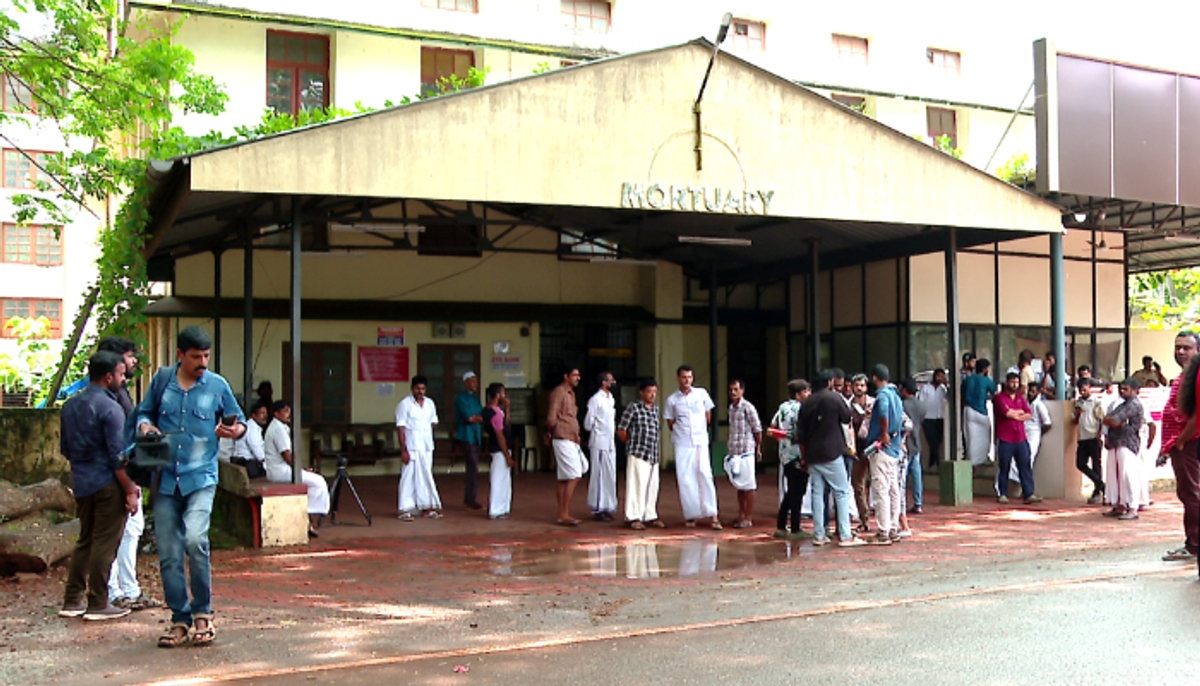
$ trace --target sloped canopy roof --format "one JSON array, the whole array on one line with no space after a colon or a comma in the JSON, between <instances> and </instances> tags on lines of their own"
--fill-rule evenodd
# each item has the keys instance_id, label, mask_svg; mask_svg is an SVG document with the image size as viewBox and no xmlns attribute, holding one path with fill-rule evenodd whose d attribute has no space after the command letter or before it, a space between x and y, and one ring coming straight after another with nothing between
<instances>
[{"instance_id":1,"label":"sloped canopy roof","mask_svg":"<svg viewBox=\"0 0 1200 686\"><path fill-rule=\"evenodd\" d=\"M751 280L801 271L809 240L819 239L825 265L834 266L941 249L945 229L958 228L960 246L1062 230L1059 208L800 86L725 53L719 54L702 103L702 169L697 170L694 101L713 47L701 40L682 45L616 57L233 145L174 161L153 211L158 258L206 250L235 238L233 226L287 224L289 196L303 196L306 217L339 216L367 203L378 207L390 199L466 203L548 228L567 228L619 243L625 255L673 261L699 270L716 261L728 280ZM732 248L680 243L678 236L750 237L753 246Z\"/></svg>"}]
</instances>

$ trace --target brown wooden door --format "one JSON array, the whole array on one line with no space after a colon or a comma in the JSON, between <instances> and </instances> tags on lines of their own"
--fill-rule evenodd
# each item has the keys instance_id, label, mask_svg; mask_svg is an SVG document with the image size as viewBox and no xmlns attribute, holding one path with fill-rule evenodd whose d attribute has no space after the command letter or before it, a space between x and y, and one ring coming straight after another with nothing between
<instances>
[{"instance_id":1,"label":"brown wooden door","mask_svg":"<svg viewBox=\"0 0 1200 686\"><path fill-rule=\"evenodd\" d=\"M471 370L480 375L480 345L450 345L420 344L418 348L417 374L428 378L427 396L434 400L439 418L439 425L437 433L440 437L453 437L455 429L454 399L463 391L462 375Z\"/></svg>"},{"instance_id":2,"label":"brown wooden door","mask_svg":"<svg viewBox=\"0 0 1200 686\"><path fill-rule=\"evenodd\" d=\"M301 392L298 398L292 392L290 341L283 343L282 398L292 401L294 411L299 411L303 427L317 425L344 425L352 422L351 403L352 352L350 343L339 343L301 342Z\"/></svg>"}]
</instances>

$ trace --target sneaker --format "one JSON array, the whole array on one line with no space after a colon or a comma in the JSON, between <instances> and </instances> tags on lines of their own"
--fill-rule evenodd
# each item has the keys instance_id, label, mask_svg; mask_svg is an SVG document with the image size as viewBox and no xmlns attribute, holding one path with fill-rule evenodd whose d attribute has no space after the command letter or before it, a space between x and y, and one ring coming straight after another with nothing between
<instances>
[{"instance_id":1,"label":"sneaker","mask_svg":"<svg viewBox=\"0 0 1200 686\"><path fill-rule=\"evenodd\" d=\"M908 514L915 515L924 515L923 506L914 506L908 510Z\"/></svg>"},{"instance_id":2,"label":"sneaker","mask_svg":"<svg viewBox=\"0 0 1200 686\"><path fill-rule=\"evenodd\" d=\"M1007 496L1002 496L997 497L997 502L1001 504L1005 504L1009 503L1009 500Z\"/></svg>"},{"instance_id":3,"label":"sneaker","mask_svg":"<svg viewBox=\"0 0 1200 686\"><path fill-rule=\"evenodd\" d=\"M119 618L129 615L131 611L127 608L120 608L108 603L106 607L95 610L89 610L83 615L83 619L87 621L101 621Z\"/></svg>"},{"instance_id":4,"label":"sneaker","mask_svg":"<svg viewBox=\"0 0 1200 686\"><path fill-rule=\"evenodd\" d=\"M913 532L907 529L900 531L896 534L897 538L902 539L910 538L913 536Z\"/></svg>"},{"instance_id":5,"label":"sneaker","mask_svg":"<svg viewBox=\"0 0 1200 686\"><path fill-rule=\"evenodd\" d=\"M76 602L65 602L58 613L58 617L73 618L82 616L87 612L87 607L85 601L78 601Z\"/></svg>"},{"instance_id":6,"label":"sneaker","mask_svg":"<svg viewBox=\"0 0 1200 686\"><path fill-rule=\"evenodd\" d=\"M828 545L832 542L829 538L821 537L819 538L813 538L813 545L819 547Z\"/></svg>"},{"instance_id":7,"label":"sneaker","mask_svg":"<svg viewBox=\"0 0 1200 686\"><path fill-rule=\"evenodd\" d=\"M1044 499L1040 496L1034 494L1024 499L1024 504L1037 504L1043 502Z\"/></svg>"},{"instance_id":8,"label":"sneaker","mask_svg":"<svg viewBox=\"0 0 1200 686\"><path fill-rule=\"evenodd\" d=\"M892 545L893 541L887 534L879 533L872 537L869 541L871 545L882 546L887 546Z\"/></svg>"},{"instance_id":9,"label":"sneaker","mask_svg":"<svg viewBox=\"0 0 1200 686\"><path fill-rule=\"evenodd\" d=\"M1102 516L1109 517L1119 517L1124 512L1117 507L1113 507L1113 508L1106 512L1102 513Z\"/></svg>"},{"instance_id":10,"label":"sneaker","mask_svg":"<svg viewBox=\"0 0 1200 686\"><path fill-rule=\"evenodd\" d=\"M1103 499L1103 493L1096 492L1087 500L1087 504L1094 505L1101 504Z\"/></svg>"},{"instance_id":11,"label":"sneaker","mask_svg":"<svg viewBox=\"0 0 1200 686\"><path fill-rule=\"evenodd\" d=\"M843 548L864 546L868 543L855 535L853 537L839 541L838 546Z\"/></svg>"},{"instance_id":12,"label":"sneaker","mask_svg":"<svg viewBox=\"0 0 1200 686\"><path fill-rule=\"evenodd\" d=\"M902 537L900 536L898 531L894 531L889 533L889 538L893 543L897 543L901 541Z\"/></svg>"},{"instance_id":13,"label":"sneaker","mask_svg":"<svg viewBox=\"0 0 1200 686\"><path fill-rule=\"evenodd\" d=\"M1126 521L1139 519L1139 516L1137 512L1133 510L1131 510L1123 513L1118 516L1118 520Z\"/></svg>"},{"instance_id":14,"label":"sneaker","mask_svg":"<svg viewBox=\"0 0 1200 686\"><path fill-rule=\"evenodd\" d=\"M1161 558L1165 561L1192 561L1196 559L1196 556L1191 553L1185 548L1180 548L1169 552Z\"/></svg>"},{"instance_id":15,"label":"sneaker","mask_svg":"<svg viewBox=\"0 0 1200 686\"><path fill-rule=\"evenodd\" d=\"M805 540L814 539L814 535L810 533L803 530L800 530L795 532L789 533L787 537L790 540Z\"/></svg>"}]
</instances>

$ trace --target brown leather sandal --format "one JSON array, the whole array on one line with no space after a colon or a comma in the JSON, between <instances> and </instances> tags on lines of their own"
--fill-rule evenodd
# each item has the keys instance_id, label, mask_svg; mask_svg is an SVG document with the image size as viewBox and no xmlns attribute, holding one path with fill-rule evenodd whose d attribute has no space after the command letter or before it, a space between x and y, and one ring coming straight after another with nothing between
<instances>
[{"instance_id":1,"label":"brown leather sandal","mask_svg":"<svg viewBox=\"0 0 1200 686\"><path fill-rule=\"evenodd\" d=\"M165 633L158 638L157 647L167 649L173 649L187 644L189 640L190 627L182 623L172 623Z\"/></svg>"},{"instance_id":2,"label":"brown leather sandal","mask_svg":"<svg viewBox=\"0 0 1200 686\"><path fill-rule=\"evenodd\" d=\"M194 616L194 628L191 639L192 644L198 646L206 646L211 644L215 639L216 633L211 614L198 614Z\"/></svg>"}]
</instances>

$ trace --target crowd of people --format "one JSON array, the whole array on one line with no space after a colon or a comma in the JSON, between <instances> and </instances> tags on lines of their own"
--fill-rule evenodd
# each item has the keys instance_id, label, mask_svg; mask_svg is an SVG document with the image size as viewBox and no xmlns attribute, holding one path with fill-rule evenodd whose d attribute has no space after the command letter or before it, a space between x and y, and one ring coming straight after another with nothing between
<instances>
[{"instance_id":1,"label":"crowd of people","mask_svg":"<svg viewBox=\"0 0 1200 686\"><path fill-rule=\"evenodd\" d=\"M622 519L633 530L666 527L658 512L663 419L671 441L684 527L751 528L765 433L777 439L780 489L774 536L824 546L892 545L913 535L907 517L923 514L922 450L927 447L930 468L941 460L948 395L946 371L936 370L927 384L909 378L895 384L886 365L875 365L869 376L830 369L787 383L787 397L765 426L739 378L729 382L729 431L723 469L737 493L737 516L721 522L709 447L715 404L706 389L695 386L694 369L684 364L676 370L677 388L658 406L659 383L647 377L639 381L637 399L618 409L612 373L602 373L580 425L575 392L582 378L579 368L567 368L549 397L544 436L553 453L558 481L556 523L567 528L581 525L569 510L579 479L589 475L587 504L595 521ZM138 363L132 342L106 338L88 361L89 385L62 408L61 451L69 459L81 530L71 561L60 615L95 620L114 619L155 603L140 592L134 562L143 525L143 487L152 493L162 586L172 620L157 644L164 648L212 643L214 636L208 533L220 459L244 466L248 473L280 482L292 482L291 405L261 386L248 421L224 378L207 370L212 340L200 327L187 327L177 336L177 364L155 373L141 402L135 407L125 385ZM995 455L997 501L1007 503L1012 481L1025 504L1038 503L1032 467L1052 422L1041 396L1054 390L1054 358L1048 355L1040 376L1031 369L1033 354L1025 350L998 389L988 360L966 355L961 373L965 457L978 467ZM1076 397L1071 421L1078 433L1076 466L1093 484L1091 503L1107 505L1104 515L1132 521L1150 501L1146 453L1158 430L1137 397L1143 383L1166 385L1160 369L1147 357L1142 372L1116 384L1119 398L1109 401L1095 391L1107 385L1081 366L1071 385ZM1194 561L1200 549L1200 474L1196 422L1200 337L1186 330L1175 338L1174 359L1183 372L1172 382L1161 422L1162 448L1156 464L1172 463L1184 516L1185 543L1163 559ZM514 442L506 387L491 383L480 403L478 376L468 371L455 403L456 435L468 464L464 502L479 510L476 479L483 451L490 457L488 517L506 519L511 511ZM402 464L398 497L399 519L440 518L442 506L432 469L433 437L439 417L425 378L416 376L395 412ZM151 482L126 471L130 447L139 436L165 440L170 457ZM303 469L312 536L329 508L329 491L324 477ZM623 513L618 514L617 441L624 445L627 461ZM804 515L812 516L812 532L803 530ZM586 454L581 429L589 434Z\"/></svg>"}]
</instances>

